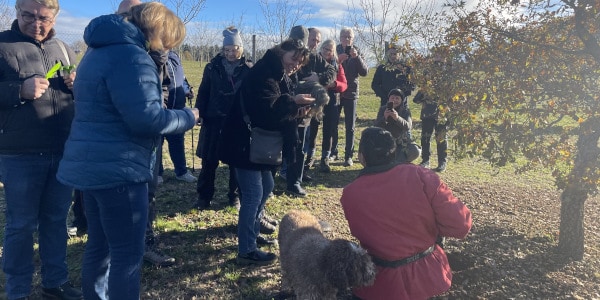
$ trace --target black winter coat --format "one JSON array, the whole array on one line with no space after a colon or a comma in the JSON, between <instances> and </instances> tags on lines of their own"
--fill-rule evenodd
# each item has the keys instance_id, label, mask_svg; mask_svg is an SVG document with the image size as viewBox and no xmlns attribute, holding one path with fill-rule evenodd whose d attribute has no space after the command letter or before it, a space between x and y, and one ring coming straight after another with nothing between
<instances>
[{"instance_id":1,"label":"black winter coat","mask_svg":"<svg viewBox=\"0 0 600 300\"><path fill-rule=\"evenodd\" d=\"M280 131L284 137L284 154L287 159L293 158L295 148L298 144L297 123L294 117L297 113L299 107L294 101L292 90L292 80L284 74L281 59L273 50L268 50L264 56L252 67L244 80L233 104L232 110L226 119L221 135L221 140L219 153L221 161L237 168L253 170L268 170L274 167L269 165L256 164L249 161L250 132L244 121L240 101L243 101L245 110L250 120L252 127L259 127L267 130Z\"/></svg>"},{"instance_id":2,"label":"black winter coat","mask_svg":"<svg viewBox=\"0 0 600 300\"><path fill-rule=\"evenodd\" d=\"M46 40L39 42L20 32L16 19L12 25L11 29L0 33L0 154L46 153L63 153L64 144L69 134L74 114L74 108L73 95L64 82L62 70L49 79L50 87L39 99L33 100L20 98L20 91L23 81L34 76L44 77L47 72L59 61L64 65L75 64L75 53L61 41L55 38L53 28ZM61 42L66 49L67 58L59 45Z\"/></svg>"},{"instance_id":3,"label":"black winter coat","mask_svg":"<svg viewBox=\"0 0 600 300\"><path fill-rule=\"evenodd\" d=\"M377 96L386 100L381 103L383 106L388 101L388 93L393 89L401 89L406 98L411 94L414 89L414 85L410 82L408 77L411 72L411 67L401 64L392 67L387 64L381 64L376 70L371 85L371 87Z\"/></svg>"},{"instance_id":4,"label":"black winter coat","mask_svg":"<svg viewBox=\"0 0 600 300\"><path fill-rule=\"evenodd\" d=\"M243 56L240 60L238 66L236 66L231 77L229 78L222 61L226 59L222 54L218 54L210 63L206 65L203 78L199 88L196 103L196 107L200 110L200 115L203 119L196 152L197 156L205 160L214 162L219 160L218 147L221 132L224 125L226 115L230 112L232 106L235 99L235 95L241 86L242 81L249 72L250 68Z\"/></svg>"}]
</instances>

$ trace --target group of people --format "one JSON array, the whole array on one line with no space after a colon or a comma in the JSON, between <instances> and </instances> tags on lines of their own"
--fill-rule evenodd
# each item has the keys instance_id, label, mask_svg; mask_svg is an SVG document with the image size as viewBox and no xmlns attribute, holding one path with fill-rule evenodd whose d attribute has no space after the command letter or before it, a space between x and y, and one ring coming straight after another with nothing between
<instances>
[{"instance_id":1,"label":"group of people","mask_svg":"<svg viewBox=\"0 0 600 300\"><path fill-rule=\"evenodd\" d=\"M167 139L177 178L189 182L196 181L187 170L182 152L183 133L197 124L202 124L196 155L202 158L202 170L197 181L197 209L209 208L215 192L215 173L220 161L229 165L229 204L239 207L237 263L263 265L275 263L277 255L259 249L261 224L266 220L265 205L273 190L275 173L280 167L285 173L288 194L306 196L301 183L310 179L303 169L313 165L318 126L322 123L322 150L320 171L330 172L329 162L337 158L338 124L341 112L345 115L345 138L344 166L353 166L359 77L367 75L368 67L358 48L353 45L354 33L349 27L340 31L340 45L328 39L319 47L321 35L317 28L293 27L288 38L270 49L254 65L243 56L243 44L238 29L230 27L223 30L223 50L205 68L194 108L185 107L185 100L194 94L187 83L177 54L173 50L185 39L185 25L173 12L159 2L121 1L118 13L94 18L85 29L84 36L88 49L74 72L75 53L55 36L54 26L59 9L58 0L17 0L15 5L17 16L10 29L0 33L0 86L4 92L0 99L0 168L6 201L6 222L2 265L6 278L6 294L9 300L29 298L34 270L33 256L34 232L38 231L42 293L46 297L60 299L139 299L142 261L152 250L155 194L159 179L163 138ZM470 228L470 213L432 173L411 164L395 164L416 159L410 147L410 115L403 112L407 94L400 85L381 95L388 97L378 115L377 125L390 130L368 128L362 134L358 158L368 171L343 191L342 203L353 234L380 259L394 260L418 251L424 258L423 269L435 263L441 273L428 279L420 275L423 295L429 279L436 281L436 293L447 282L450 274L443 250L429 241L440 236L464 237ZM378 238L397 238L370 234L363 229L381 226L382 218L394 218L379 200L404 202L397 211L411 211L410 198L422 200L418 207L432 211L421 228L426 241L407 241L406 251L390 253ZM81 291L70 284L66 263L67 228L66 221L74 190L83 208L88 237L82 264ZM283 166L253 162L250 158L250 134L254 127L281 133ZM329 101L322 104L323 118L310 112L318 101L310 94L296 92L301 82L318 82L328 94ZM388 287L394 275L381 269L375 286ZM370 299L374 290L356 291L356 296ZM405 181L399 194L395 179ZM396 234L400 237L408 226L400 226ZM419 101L430 104L432 100L423 96ZM412 191L418 183L426 188ZM59 67L58 73L48 72L55 66ZM423 166L430 158L423 153ZM389 188L379 189L380 182Z\"/></svg>"}]
</instances>

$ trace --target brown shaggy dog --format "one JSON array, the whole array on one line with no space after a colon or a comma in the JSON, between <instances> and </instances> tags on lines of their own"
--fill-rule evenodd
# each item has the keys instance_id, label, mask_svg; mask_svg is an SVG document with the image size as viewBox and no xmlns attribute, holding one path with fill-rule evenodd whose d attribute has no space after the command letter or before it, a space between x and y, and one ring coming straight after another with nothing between
<instances>
[{"instance_id":1,"label":"brown shaggy dog","mask_svg":"<svg viewBox=\"0 0 600 300\"><path fill-rule=\"evenodd\" d=\"M369 285L374 282L376 269L370 257L365 250L353 242L341 239L329 240L323 234L317 218L305 211L292 210L284 216L279 226L278 238L280 249L280 263L282 271L282 284L284 289L292 288L296 295L297 299L336 299L337 292L349 288Z\"/></svg>"}]
</instances>

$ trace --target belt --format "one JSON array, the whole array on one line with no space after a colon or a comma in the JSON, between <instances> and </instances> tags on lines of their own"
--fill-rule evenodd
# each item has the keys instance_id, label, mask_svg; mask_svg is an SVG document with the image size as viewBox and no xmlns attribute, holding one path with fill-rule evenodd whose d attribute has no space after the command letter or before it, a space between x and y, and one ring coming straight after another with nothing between
<instances>
[{"instance_id":1,"label":"belt","mask_svg":"<svg viewBox=\"0 0 600 300\"><path fill-rule=\"evenodd\" d=\"M411 263L427 256L432 253L435 248L435 244L430 247L422 252L416 254L410 257L404 258L400 260L390 261L379 258L375 256L371 255L372 260L375 265L383 267L394 268Z\"/></svg>"}]
</instances>

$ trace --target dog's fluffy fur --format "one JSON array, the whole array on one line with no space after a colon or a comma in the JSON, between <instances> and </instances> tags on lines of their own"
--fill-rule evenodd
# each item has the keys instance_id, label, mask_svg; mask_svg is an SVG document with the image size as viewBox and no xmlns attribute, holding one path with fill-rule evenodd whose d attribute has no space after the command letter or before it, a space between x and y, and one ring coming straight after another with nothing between
<instances>
[{"instance_id":1,"label":"dog's fluffy fur","mask_svg":"<svg viewBox=\"0 0 600 300\"><path fill-rule=\"evenodd\" d=\"M302 82L296 87L294 92L297 94L309 94L315 98L315 106L311 107L308 116L312 117L316 117L318 120L322 120L323 114L323 107L330 101L329 96L326 89L322 85L317 82L306 81Z\"/></svg>"},{"instance_id":2,"label":"dog's fluffy fur","mask_svg":"<svg viewBox=\"0 0 600 300\"><path fill-rule=\"evenodd\" d=\"M317 218L305 211L293 210L284 216L279 226L280 263L282 270L282 284L284 289L291 288L295 292L297 299L336 299L337 291L353 287L366 286L374 283L376 269L370 257L365 250L353 242L341 239L329 240L323 234Z\"/></svg>"}]
</instances>

